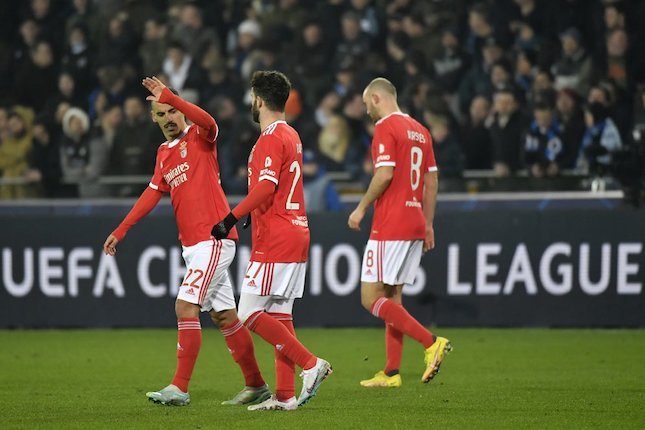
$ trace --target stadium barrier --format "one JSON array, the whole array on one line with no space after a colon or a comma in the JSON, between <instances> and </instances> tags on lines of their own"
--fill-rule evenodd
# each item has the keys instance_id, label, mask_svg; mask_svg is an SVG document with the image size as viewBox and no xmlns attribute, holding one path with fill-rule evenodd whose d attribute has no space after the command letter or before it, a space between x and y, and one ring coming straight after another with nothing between
<instances>
[{"instance_id":1,"label":"stadium barrier","mask_svg":"<svg viewBox=\"0 0 645 430\"><path fill-rule=\"evenodd\" d=\"M490 201L478 211L463 196L460 202L449 200L440 204L435 223L437 248L424 256L414 284L404 287L404 301L410 312L426 324L446 326L505 326L645 327L645 219L643 211L595 206L532 203L528 206L507 201L493 206ZM184 271L172 210L166 201L130 232L114 257L105 256L100 249L105 238L128 211L129 205L101 205L70 202L56 205L44 204L0 207L0 327L174 327L174 299ZM368 236L367 221L359 234L346 228L346 214L310 214L312 241L305 296L296 303L294 317L298 326L364 326L381 324L360 306L360 276L362 252ZM250 254L248 230L244 232L231 271L235 287L239 287Z\"/></svg>"}]
</instances>

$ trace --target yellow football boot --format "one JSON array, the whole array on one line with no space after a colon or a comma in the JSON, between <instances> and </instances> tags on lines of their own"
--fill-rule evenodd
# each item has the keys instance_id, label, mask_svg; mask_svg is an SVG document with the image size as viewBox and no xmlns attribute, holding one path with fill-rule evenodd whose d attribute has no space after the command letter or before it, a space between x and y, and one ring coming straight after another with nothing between
<instances>
[{"instance_id":1,"label":"yellow football boot","mask_svg":"<svg viewBox=\"0 0 645 430\"><path fill-rule=\"evenodd\" d=\"M430 347L425 350L425 360L426 368L421 379L422 383L426 383L433 379L439 371L446 354L452 350L452 345L448 339L441 337L437 337L434 343Z\"/></svg>"},{"instance_id":2,"label":"yellow football boot","mask_svg":"<svg viewBox=\"0 0 645 430\"><path fill-rule=\"evenodd\" d=\"M364 387L375 387L394 388L401 387L402 381L400 374L397 374L393 376L388 376L382 371L378 371L373 378L365 380L360 381L360 385Z\"/></svg>"}]
</instances>

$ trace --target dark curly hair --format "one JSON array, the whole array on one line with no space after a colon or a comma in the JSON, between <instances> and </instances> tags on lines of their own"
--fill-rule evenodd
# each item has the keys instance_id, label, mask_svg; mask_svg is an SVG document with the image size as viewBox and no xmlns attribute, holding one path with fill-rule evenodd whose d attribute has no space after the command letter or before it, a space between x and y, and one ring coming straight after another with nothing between
<instances>
[{"instance_id":1,"label":"dark curly hair","mask_svg":"<svg viewBox=\"0 0 645 430\"><path fill-rule=\"evenodd\" d=\"M251 87L255 95L263 99L269 109L273 111L284 112L285 105L291 89L291 84L289 80L283 73L276 71L256 71L253 75L251 81Z\"/></svg>"}]
</instances>

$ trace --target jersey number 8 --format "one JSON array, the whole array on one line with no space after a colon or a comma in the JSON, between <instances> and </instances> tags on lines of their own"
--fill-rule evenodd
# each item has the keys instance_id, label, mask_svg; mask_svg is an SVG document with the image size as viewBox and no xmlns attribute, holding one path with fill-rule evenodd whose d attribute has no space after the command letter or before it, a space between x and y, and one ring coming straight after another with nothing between
<instances>
[{"instance_id":1,"label":"jersey number 8","mask_svg":"<svg viewBox=\"0 0 645 430\"><path fill-rule=\"evenodd\" d=\"M421 165L423 158L423 154L422 149L416 146L411 146L411 160L410 165L411 169L410 174L411 183L411 187L413 191L417 190L420 184L421 180Z\"/></svg>"}]
</instances>

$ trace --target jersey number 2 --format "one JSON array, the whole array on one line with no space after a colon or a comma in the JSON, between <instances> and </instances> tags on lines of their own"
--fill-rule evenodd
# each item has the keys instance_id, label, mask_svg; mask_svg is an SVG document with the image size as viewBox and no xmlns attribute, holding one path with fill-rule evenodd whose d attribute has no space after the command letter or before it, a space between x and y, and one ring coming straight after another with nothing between
<instances>
[{"instance_id":1,"label":"jersey number 2","mask_svg":"<svg viewBox=\"0 0 645 430\"><path fill-rule=\"evenodd\" d=\"M295 172L293 180L286 204L286 210L300 210L300 203L296 202L292 202L293 195L298 181L301 175L301 169L299 164L297 160L290 164L289 172Z\"/></svg>"}]
</instances>

